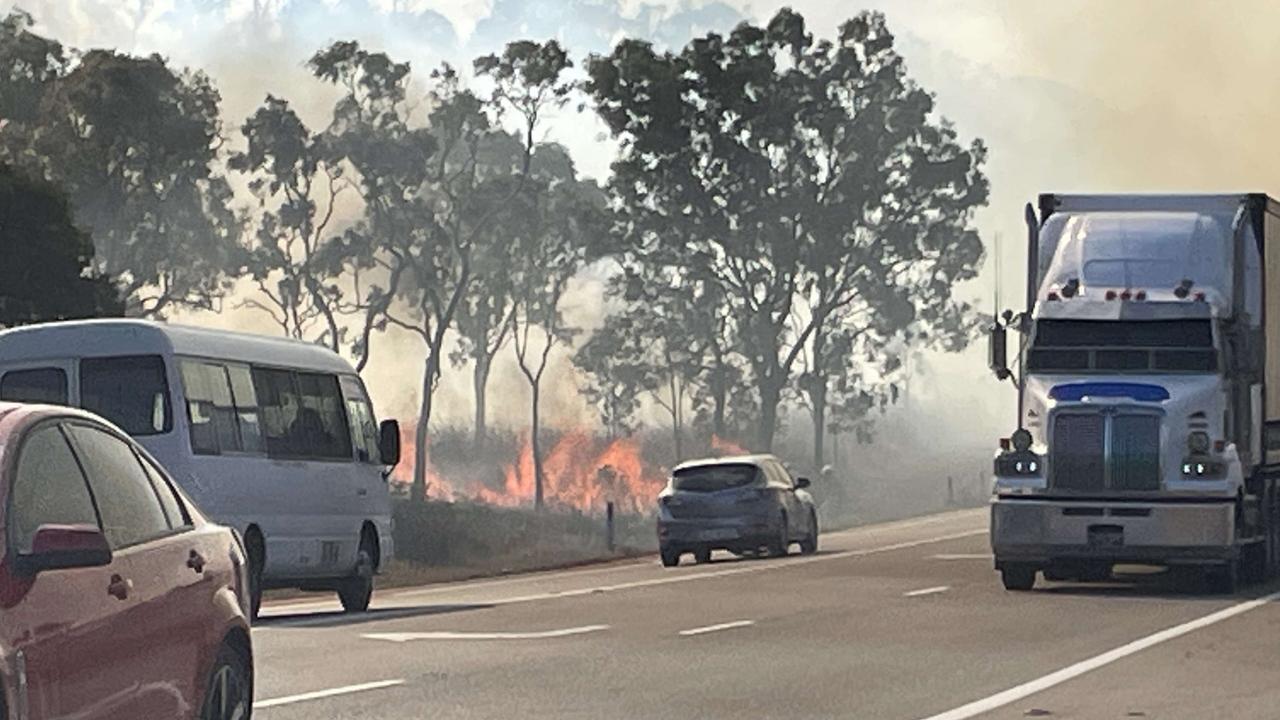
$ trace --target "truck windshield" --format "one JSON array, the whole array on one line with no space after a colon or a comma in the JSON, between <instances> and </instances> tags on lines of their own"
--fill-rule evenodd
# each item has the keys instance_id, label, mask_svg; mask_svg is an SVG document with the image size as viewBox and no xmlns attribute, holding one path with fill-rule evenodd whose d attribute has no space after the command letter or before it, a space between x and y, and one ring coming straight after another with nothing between
<instances>
[{"instance_id":1,"label":"truck windshield","mask_svg":"<svg viewBox=\"0 0 1280 720\"><path fill-rule=\"evenodd\" d=\"M1206 318L1150 321L1041 320L1037 322L1028 361L1028 371L1073 373L1160 372L1211 373L1217 370L1217 353L1214 345L1211 321Z\"/></svg>"}]
</instances>

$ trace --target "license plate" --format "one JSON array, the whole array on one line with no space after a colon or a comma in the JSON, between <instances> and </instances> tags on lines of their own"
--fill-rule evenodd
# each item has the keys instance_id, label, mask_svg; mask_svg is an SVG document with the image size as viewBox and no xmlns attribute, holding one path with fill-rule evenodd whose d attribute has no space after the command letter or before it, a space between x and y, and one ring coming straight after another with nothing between
<instances>
[{"instance_id":1,"label":"license plate","mask_svg":"<svg viewBox=\"0 0 1280 720\"><path fill-rule=\"evenodd\" d=\"M1096 527L1090 527L1088 531L1088 545L1096 547L1122 547L1124 543L1123 527L1109 526L1098 526Z\"/></svg>"},{"instance_id":2,"label":"license plate","mask_svg":"<svg viewBox=\"0 0 1280 720\"><path fill-rule=\"evenodd\" d=\"M736 531L729 529L712 529L702 531L701 536L703 540L721 540L735 538L737 535Z\"/></svg>"}]
</instances>

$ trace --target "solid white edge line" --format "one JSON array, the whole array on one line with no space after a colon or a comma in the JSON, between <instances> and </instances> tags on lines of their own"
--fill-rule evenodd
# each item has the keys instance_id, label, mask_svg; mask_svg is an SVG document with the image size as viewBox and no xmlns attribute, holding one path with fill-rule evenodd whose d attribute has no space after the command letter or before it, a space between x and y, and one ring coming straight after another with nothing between
<instances>
[{"instance_id":1,"label":"solid white edge line","mask_svg":"<svg viewBox=\"0 0 1280 720\"><path fill-rule=\"evenodd\" d=\"M1004 691L948 711L927 717L922 720L966 720L1020 700L1157 645L1243 614L1280 599L1280 591L1260 598L1236 604L1227 608L1152 634Z\"/></svg>"},{"instance_id":2,"label":"solid white edge line","mask_svg":"<svg viewBox=\"0 0 1280 720\"><path fill-rule=\"evenodd\" d=\"M568 590L547 592L504 598L475 600L475 604L490 606L500 606L548 600L569 598L610 592L761 572L782 570L803 566L811 563L866 556L987 534L989 528L984 528L873 547L791 558L785 562L767 563L752 563L721 570L670 575L642 580ZM328 624L334 621L332 616L322 616L313 618L297 618L279 621L263 626L255 627L255 631ZM393 606L378 606L380 611L392 611L400 608ZM468 601L458 600L460 605Z\"/></svg>"},{"instance_id":3,"label":"solid white edge line","mask_svg":"<svg viewBox=\"0 0 1280 720\"><path fill-rule=\"evenodd\" d=\"M966 560L993 560L993 556L989 553L943 553L932 555L930 559L947 561Z\"/></svg>"},{"instance_id":4,"label":"solid white edge line","mask_svg":"<svg viewBox=\"0 0 1280 720\"><path fill-rule=\"evenodd\" d=\"M912 591L904 593L904 597L917 597L941 593L948 591L951 586L936 586Z\"/></svg>"},{"instance_id":5,"label":"solid white edge line","mask_svg":"<svg viewBox=\"0 0 1280 720\"><path fill-rule=\"evenodd\" d=\"M257 710L308 701L321 699L348 694L388 688L406 684L406 679L394 679L353 685L258 701L253 704L253 708Z\"/></svg>"},{"instance_id":6,"label":"solid white edge line","mask_svg":"<svg viewBox=\"0 0 1280 720\"><path fill-rule=\"evenodd\" d=\"M679 631L678 635L685 636L695 636L718 631L751 626L756 623L751 620L739 620L685 630Z\"/></svg>"},{"instance_id":7,"label":"solid white edge line","mask_svg":"<svg viewBox=\"0 0 1280 720\"><path fill-rule=\"evenodd\" d=\"M627 571L649 563L648 557L595 568L537 571L510 577L452 582L431 586L395 588L379 593L377 597L386 601L453 592L466 589L486 589L491 587L585 575ZM952 521L962 516L975 514L975 508L938 513L921 517L872 524L824 534L828 538L850 535L873 535ZM988 532L984 529L871 549L867 551L844 551L803 558L804 561L818 561L899 549L954 539ZM333 601L281 601L277 603L264 603L265 619L301 612L334 610L339 606ZM558 593L546 593L516 598L518 602L555 597ZM719 576L715 574L701 573L690 577ZM768 565L767 570L779 566ZM797 564L795 560L785 565Z\"/></svg>"},{"instance_id":8,"label":"solid white edge line","mask_svg":"<svg viewBox=\"0 0 1280 720\"><path fill-rule=\"evenodd\" d=\"M435 631L361 634L361 638L401 643L419 640L517 640L552 639L597 632L609 629L609 625L590 625L556 630L527 632L485 632Z\"/></svg>"}]
</instances>

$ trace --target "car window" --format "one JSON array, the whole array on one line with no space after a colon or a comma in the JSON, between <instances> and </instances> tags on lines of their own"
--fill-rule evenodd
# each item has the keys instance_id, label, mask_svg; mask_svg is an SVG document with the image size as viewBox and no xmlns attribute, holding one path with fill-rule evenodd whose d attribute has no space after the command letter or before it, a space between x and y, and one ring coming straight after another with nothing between
<instances>
[{"instance_id":1,"label":"car window","mask_svg":"<svg viewBox=\"0 0 1280 720\"><path fill-rule=\"evenodd\" d=\"M139 456L139 460L152 485L154 490L160 501L167 520L171 528L175 528L190 525L191 521L185 508L169 481L155 465L145 457Z\"/></svg>"},{"instance_id":2,"label":"car window","mask_svg":"<svg viewBox=\"0 0 1280 720\"><path fill-rule=\"evenodd\" d=\"M0 377L0 399L14 402L37 403L64 405L68 404L68 384L65 371L59 368L33 368L29 369L11 371Z\"/></svg>"},{"instance_id":3,"label":"car window","mask_svg":"<svg viewBox=\"0 0 1280 720\"><path fill-rule=\"evenodd\" d=\"M80 467L62 431L56 425L45 425L34 431L20 448L9 511L10 540L18 553L29 552L37 529L43 524L84 524L98 526L98 519L91 496Z\"/></svg>"},{"instance_id":4,"label":"car window","mask_svg":"<svg viewBox=\"0 0 1280 720\"><path fill-rule=\"evenodd\" d=\"M347 413L350 420L351 432L357 456L361 461L377 464L381 462L379 450L379 430L369 400L359 380L355 377L347 376L342 378L342 388L346 401Z\"/></svg>"},{"instance_id":5,"label":"car window","mask_svg":"<svg viewBox=\"0 0 1280 720\"><path fill-rule=\"evenodd\" d=\"M112 548L124 548L162 536L171 530L170 522L151 482L131 447L122 440L98 428L78 424L68 426L97 503L103 530Z\"/></svg>"},{"instance_id":6,"label":"car window","mask_svg":"<svg viewBox=\"0 0 1280 720\"><path fill-rule=\"evenodd\" d=\"M80 372L81 406L107 419L132 436L147 436L168 432L171 428L171 415L167 382L163 360L158 356L130 356L126 357L92 358L81 361Z\"/></svg>"}]
</instances>

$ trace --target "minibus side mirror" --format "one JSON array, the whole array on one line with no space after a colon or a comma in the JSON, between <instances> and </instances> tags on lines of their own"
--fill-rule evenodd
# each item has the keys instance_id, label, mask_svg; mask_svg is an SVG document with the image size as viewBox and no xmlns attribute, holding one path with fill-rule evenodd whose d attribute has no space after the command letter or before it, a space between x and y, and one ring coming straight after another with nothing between
<instances>
[{"instance_id":1,"label":"minibus side mirror","mask_svg":"<svg viewBox=\"0 0 1280 720\"><path fill-rule=\"evenodd\" d=\"M379 429L379 451L382 463L388 466L394 466L399 463L401 454L400 428L397 420L389 419L381 422Z\"/></svg>"}]
</instances>

